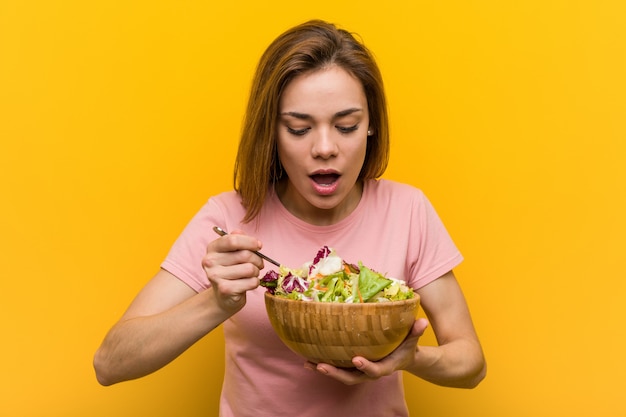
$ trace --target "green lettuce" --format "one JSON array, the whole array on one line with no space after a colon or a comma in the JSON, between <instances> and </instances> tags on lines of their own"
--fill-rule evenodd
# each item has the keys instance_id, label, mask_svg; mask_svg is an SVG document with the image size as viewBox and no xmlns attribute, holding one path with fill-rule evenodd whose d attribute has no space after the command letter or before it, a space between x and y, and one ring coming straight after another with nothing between
<instances>
[{"instance_id":1,"label":"green lettuce","mask_svg":"<svg viewBox=\"0 0 626 417\"><path fill-rule=\"evenodd\" d=\"M359 275L358 288L360 295L360 299L366 302L388 286L392 284L392 280L386 278L382 275L368 268L359 261L359 268L360 270ZM356 296L355 301L356 303Z\"/></svg>"}]
</instances>

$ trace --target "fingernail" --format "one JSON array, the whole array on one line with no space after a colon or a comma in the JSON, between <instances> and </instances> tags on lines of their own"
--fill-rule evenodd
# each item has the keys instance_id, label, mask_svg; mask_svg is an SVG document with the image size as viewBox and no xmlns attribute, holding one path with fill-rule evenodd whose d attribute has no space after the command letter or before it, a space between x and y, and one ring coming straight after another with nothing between
<instances>
[{"instance_id":1,"label":"fingernail","mask_svg":"<svg viewBox=\"0 0 626 417\"><path fill-rule=\"evenodd\" d=\"M329 374L328 373L328 372L325 368L321 367L319 367L317 368L318 372L319 372L325 375Z\"/></svg>"},{"instance_id":2,"label":"fingernail","mask_svg":"<svg viewBox=\"0 0 626 417\"><path fill-rule=\"evenodd\" d=\"M363 362L359 360L355 360L353 363L358 369L359 367L359 369L363 367Z\"/></svg>"}]
</instances>

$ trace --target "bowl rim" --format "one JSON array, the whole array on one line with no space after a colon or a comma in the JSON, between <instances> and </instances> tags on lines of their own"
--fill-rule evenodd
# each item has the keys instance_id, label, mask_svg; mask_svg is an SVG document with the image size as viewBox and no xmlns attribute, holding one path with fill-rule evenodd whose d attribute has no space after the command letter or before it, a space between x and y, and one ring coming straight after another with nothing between
<instances>
[{"instance_id":1,"label":"bowl rim","mask_svg":"<svg viewBox=\"0 0 626 417\"><path fill-rule=\"evenodd\" d=\"M332 302L311 301L297 300L277 296L266 290L263 298L275 300L278 302L291 303L303 303L309 305L327 305L329 306L334 305L353 306L348 308L355 308L354 306L395 306L415 303L420 304L420 297L419 293L415 292L413 297L408 299L402 300L383 302L350 303Z\"/></svg>"}]
</instances>

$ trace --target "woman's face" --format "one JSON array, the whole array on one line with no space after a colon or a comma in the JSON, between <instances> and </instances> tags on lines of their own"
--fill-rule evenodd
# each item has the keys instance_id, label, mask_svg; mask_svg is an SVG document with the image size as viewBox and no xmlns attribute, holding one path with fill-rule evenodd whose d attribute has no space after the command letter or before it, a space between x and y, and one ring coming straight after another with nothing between
<instances>
[{"instance_id":1,"label":"woman's face","mask_svg":"<svg viewBox=\"0 0 626 417\"><path fill-rule=\"evenodd\" d=\"M278 194L285 207L296 216L312 224L325 225L335 223L350 214L357 207L362 191L362 183L357 180L365 159L369 121L366 97L360 82L337 65L301 75L293 79L284 89L279 106L278 141L278 155L288 178L286 183L278 188Z\"/></svg>"}]
</instances>

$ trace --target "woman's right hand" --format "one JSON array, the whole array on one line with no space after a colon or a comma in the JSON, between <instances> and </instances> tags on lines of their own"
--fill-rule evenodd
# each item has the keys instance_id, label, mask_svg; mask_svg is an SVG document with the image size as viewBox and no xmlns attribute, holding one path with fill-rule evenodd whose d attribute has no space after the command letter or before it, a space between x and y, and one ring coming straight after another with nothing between
<instances>
[{"instance_id":1,"label":"woman's right hand","mask_svg":"<svg viewBox=\"0 0 626 417\"><path fill-rule=\"evenodd\" d=\"M239 231L234 231L226 235L218 238L208 244L206 254L202 261L202 265L213 290L218 304L226 313L233 314L240 310L246 303L246 292L259 287L259 275L264 266L263 260L253 252L261 249L261 242L254 237L246 235Z\"/></svg>"}]
</instances>

